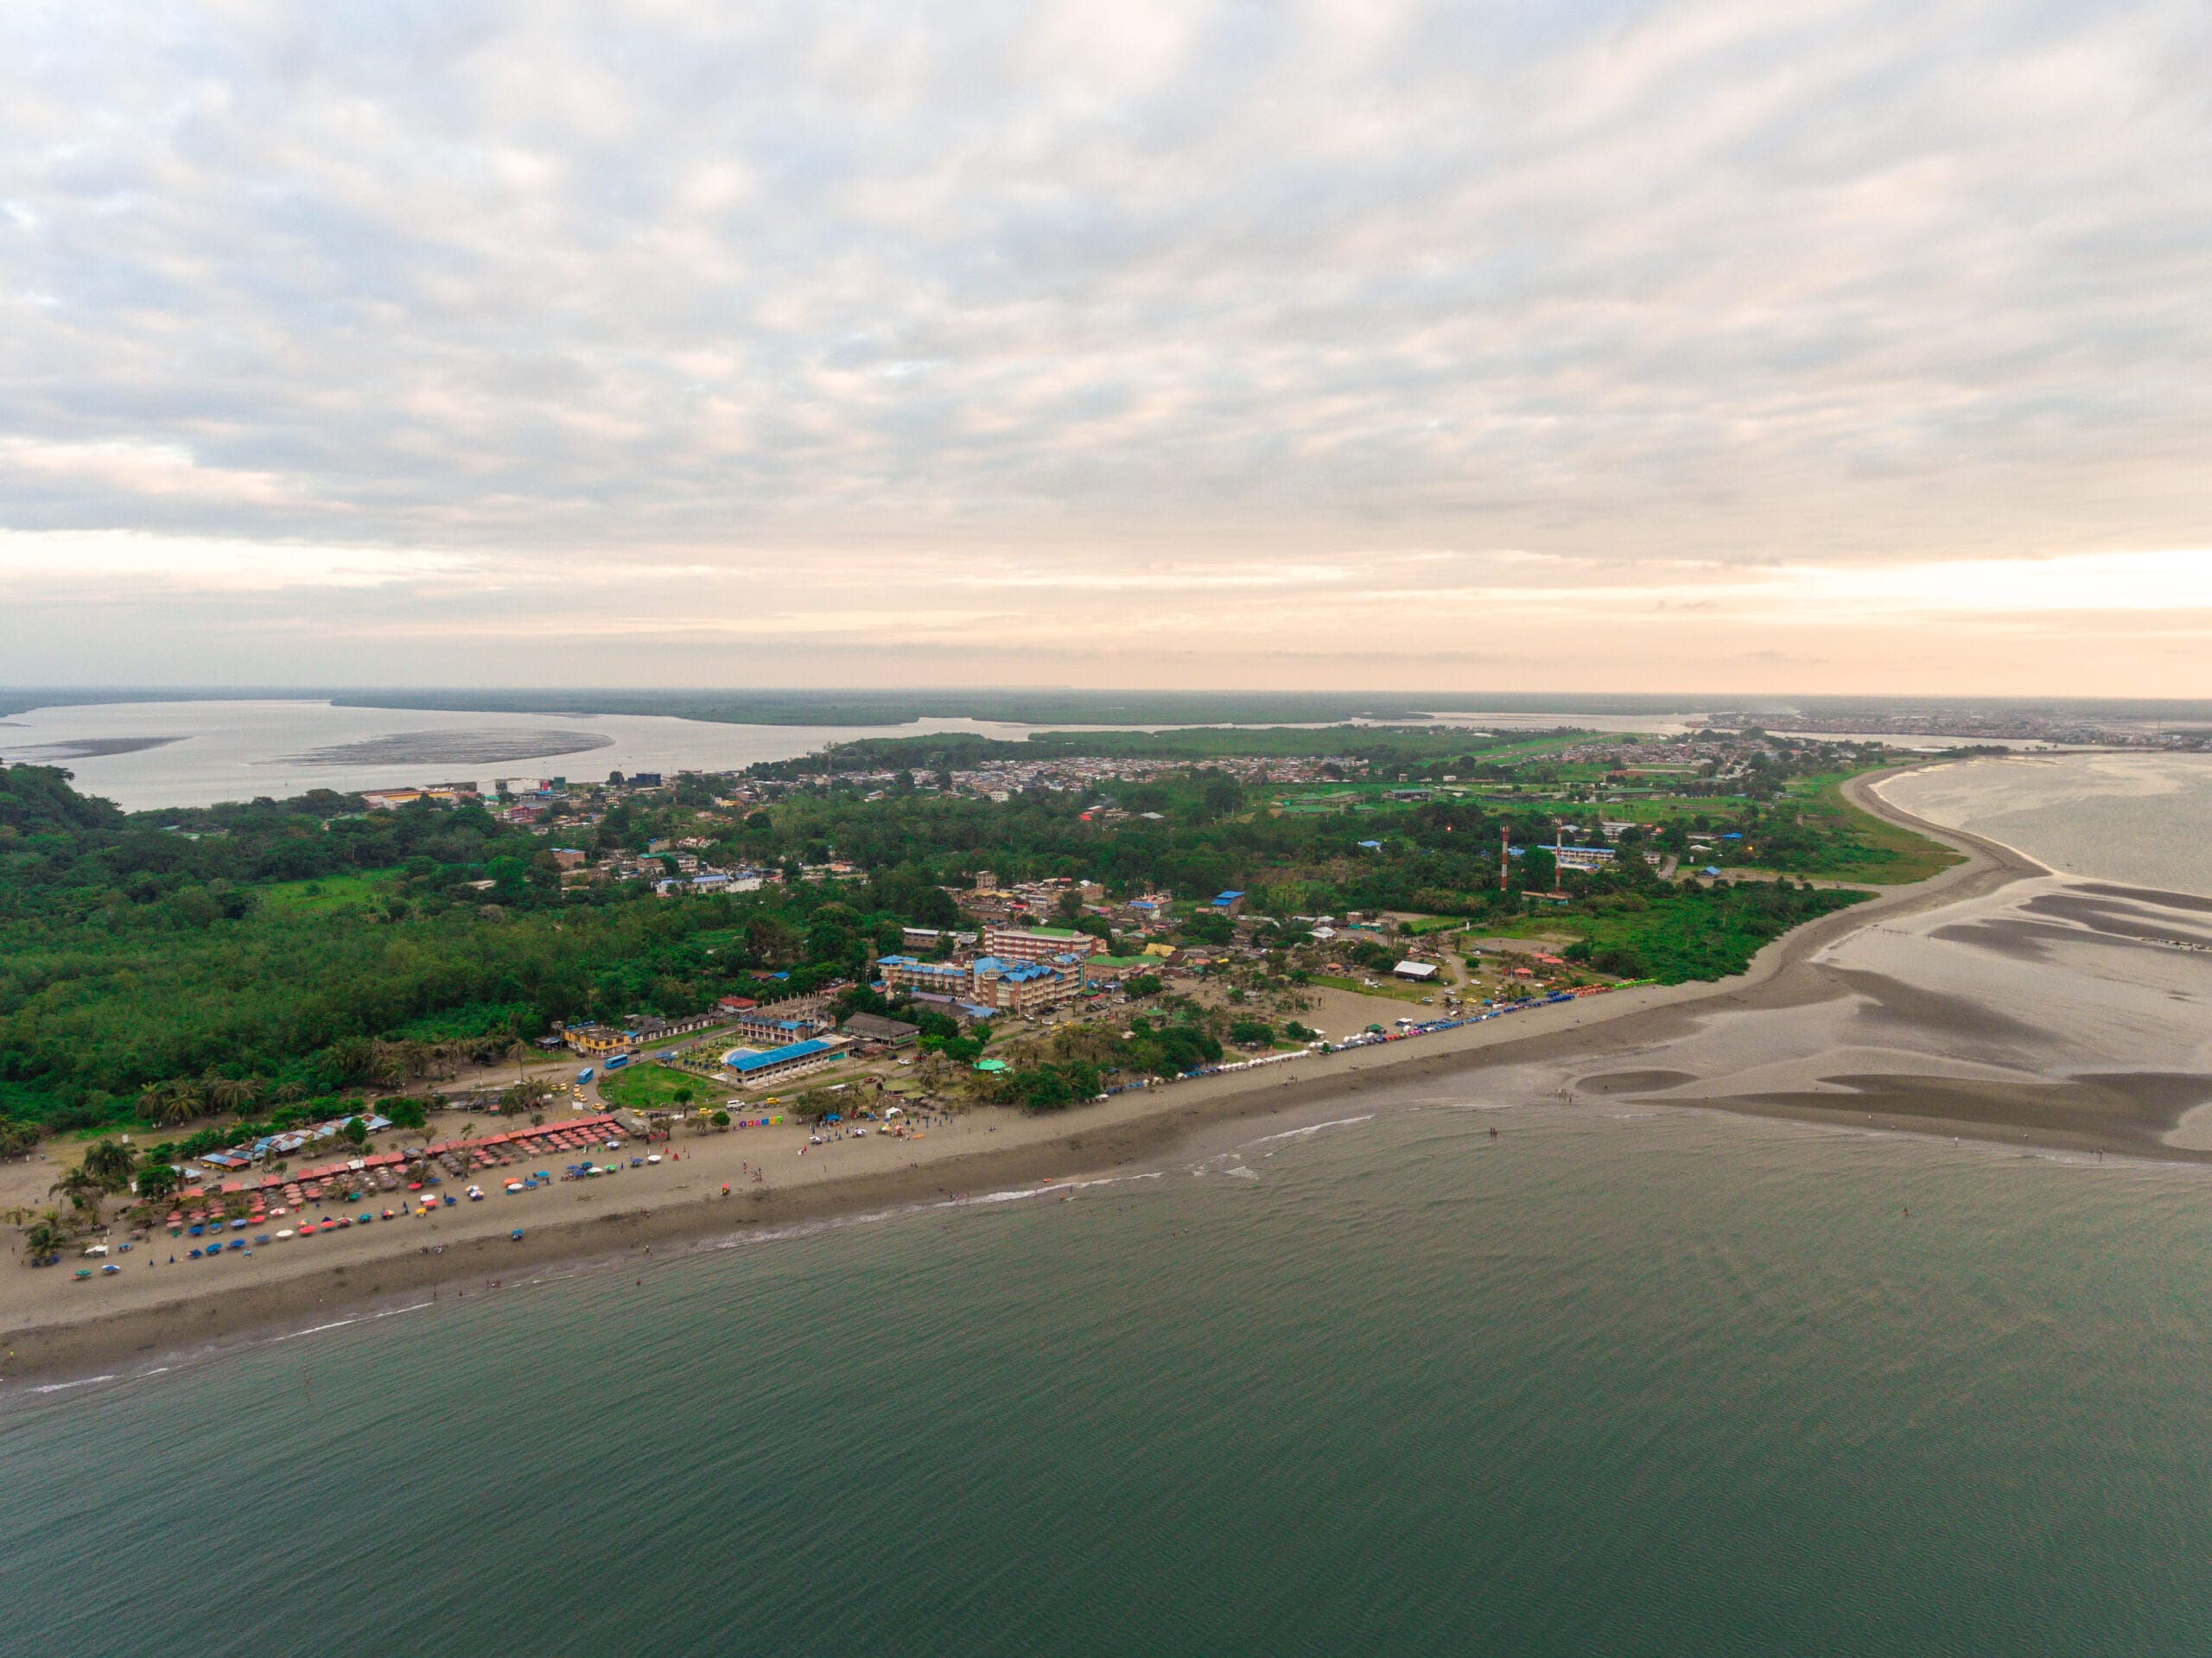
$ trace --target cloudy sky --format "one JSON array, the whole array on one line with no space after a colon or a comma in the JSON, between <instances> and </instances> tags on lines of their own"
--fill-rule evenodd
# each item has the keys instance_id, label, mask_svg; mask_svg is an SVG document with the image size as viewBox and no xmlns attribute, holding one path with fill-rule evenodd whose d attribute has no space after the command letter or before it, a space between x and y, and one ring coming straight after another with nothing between
<instances>
[{"instance_id":1,"label":"cloudy sky","mask_svg":"<svg viewBox=\"0 0 2212 1658\"><path fill-rule=\"evenodd\" d=\"M2212 694L2212 11L2197 0L1772 0L1027 3L751 0L746 4L13 1L0 17L0 683L1107 684Z\"/></svg>"}]
</instances>

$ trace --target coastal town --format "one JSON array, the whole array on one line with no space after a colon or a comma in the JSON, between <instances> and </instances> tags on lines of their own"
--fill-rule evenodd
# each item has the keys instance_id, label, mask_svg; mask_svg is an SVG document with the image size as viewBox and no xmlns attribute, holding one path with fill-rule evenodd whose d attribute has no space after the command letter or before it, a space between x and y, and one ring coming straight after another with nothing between
<instances>
[{"instance_id":1,"label":"coastal town","mask_svg":"<svg viewBox=\"0 0 2212 1658\"><path fill-rule=\"evenodd\" d=\"M702 1136L736 1143L741 1182L766 1159L879 1136L895 1142L988 1116L1089 1110L1141 1090L1434 1037L1642 985L1731 972L1781 929L1931 866L1835 799L1834 778L1882 760L1879 748L1705 730L1675 737L1346 728L1332 732L1044 740L1033 759L969 737L847 746L747 771L448 780L329 798L313 812L224 807L90 831L103 859L188 856L211 872L205 884L148 885L149 918L207 899L211 928L315 928L321 946L379 952L386 937L472 951L480 965L454 1002L297 1056L177 1032L205 1054L185 1070L116 1071L118 1093L66 1087L54 1131L18 1119L0 1178L19 1221L22 1260L109 1279L165 1241L242 1261L308 1238L628 1173L652 1185ZM518 1001L495 953L515 947L582 956L577 989ZM10 782L73 813L66 786L21 767ZM51 868L57 914L81 858ZM99 1051L77 1047L67 1062L88 1077Z\"/></svg>"}]
</instances>

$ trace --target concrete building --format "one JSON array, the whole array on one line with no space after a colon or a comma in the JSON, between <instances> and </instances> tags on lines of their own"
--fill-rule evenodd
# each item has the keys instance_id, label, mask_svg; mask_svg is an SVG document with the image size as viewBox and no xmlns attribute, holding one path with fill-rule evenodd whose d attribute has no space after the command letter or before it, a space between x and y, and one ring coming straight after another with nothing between
<instances>
[{"instance_id":1,"label":"concrete building","mask_svg":"<svg viewBox=\"0 0 2212 1658\"><path fill-rule=\"evenodd\" d=\"M1084 986L1080 958L1069 956L1054 962L1012 962L985 956L974 963L974 1002L1022 1017L1035 1017L1072 1001L1082 994Z\"/></svg>"},{"instance_id":2,"label":"concrete building","mask_svg":"<svg viewBox=\"0 0 2212 1658\"><path fill-rule=\"evenodd\" d=\"M894 1049L913 1046L918 1040L919 1027L906 1022L860 1011L849 1016L842 1026L843 1033L857 1040L884 1044Z\"/></svg>"},{"instance_id":3,"label":"concrete building","mask_svg":"<svg viewBox=\"0 0 2212 1658\"><path fill-rule=\"evenodd\" d=\"M969 994L972 976L968 965L956 962L928 962L903 954L880 956L874 964L879 975L887 989L906 991L918 994L934 994L965 999Z\"/></svg>"},{"instance_id":4,"label":"concrete building","mask_svg":"<svg viewBox=\"0 0 2212 1658\"><path fill-rule=\"evenodd\" d=\"M827 1028L828 1021L818 1015L779 1012L773 1009L756 1009L739 1015L734 1023L736 1034L744 1041L780 1045L811 1038Z\"/></svg>"},{"instance_id":5,"label":"concrete building","mask_svg":"<svg viewBox=\"0 0 2212 1658\"><path fill-rule=\"evenodd\" d=\"M1615 849L1608 848L1555 845L1542 848L1552 853L1558 870L1596 871L1613 862L1616 856Z\"/></svg>"},{"instance_id":6,"label":"concrete building","mask_svg":"<svg viewBox=\"0 0 2212 1658\"><path fill-rule=\"evenodd\" d=\"M722 1064L741 1085L750 1086L773 1081L779 1081L824 1067L840 1056L839 1044L824 1039L810 1039L762 1051L742 1048L733 1049L723 1056Z\"/></svg>"},{"instance_id":7,"label":"concrete building","mask_svg":"<svg viewBox=\"0 0 2212 1658\"><path fill-rule=\"evenodd\" d=\"M985 956L1008 962L1034 962L1065 955L1084 956L1103 951L1103 942L1090 934L1065 929L991 926L983 929L982 952Z\"/></svg>"},{"instance_id":8,"label":"concrete building","mask_svg":"<svg viewBox=\"0 0 2212 1658\"><path fill-rule=\"evenodd\" d=\"M1117 986L1128 978L1147 974L1156 974L1161 964L1160 958L1154 956L1112 956L1093 955L1082 960L1081 964L1085 986L1094 988Z\"/></svg>"},{"instance_id":9,"label":"concrete building","mask_svg":"<svg viewBox=\"0 0 2212 1658\"><path fill-rule=\"evenodd\" d=\"M637 1039L627 1031L599 1024L563 1026L563 1039L570 1049L580 1055L594 1056L632 1051L637 1045Z\"/></svg>"}]
</instances>

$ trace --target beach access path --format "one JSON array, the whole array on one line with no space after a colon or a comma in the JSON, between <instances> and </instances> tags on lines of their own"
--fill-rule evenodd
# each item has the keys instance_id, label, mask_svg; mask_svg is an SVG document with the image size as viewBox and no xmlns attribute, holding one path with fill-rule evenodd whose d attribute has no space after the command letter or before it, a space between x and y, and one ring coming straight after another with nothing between
<instances>
[{"instance_id":1,"label":"beach access path","mask_svg":"<svg viewBox=\"0 0 2212 1658\"><path fill-rule=\"evenodd\" d=\"M2050 873L2012 848L1910 816L1879 797L1876 773L1845 785L1853 804L1958 848L1965 861L1933 877L1813 921L1764 947L1744 974L1722 981L1643 987L1541 1007L1459 1029L1235 1073L1194 1078L1047 1115L976 1108L915 1138L877 1134L812 1146L797 1124L677 1139L661 1165L508 1196L487 1177L485 1199L414 1219L393 1219L195 1262L165 1231L111 1260L123 1271L76 1281L73 1258L54 1268L0 1271L0 1382L136 1368L222 1345L282 1324L405 1305L434 1293L482 1292L556 1262L678 1248L698 1239L909 1206L957 1203L967 1194L1079 1178L1165 1154L1211 1124L1351 1098L1382 1083L1444 1082L1489 1066L1645 1051L1717 1009L1791 1007L1847 994L1814 960L1824 948L1860 929ZM310 1210L310 1217L385 1207L381 1198Z\"/></svg>"}]
</instances>

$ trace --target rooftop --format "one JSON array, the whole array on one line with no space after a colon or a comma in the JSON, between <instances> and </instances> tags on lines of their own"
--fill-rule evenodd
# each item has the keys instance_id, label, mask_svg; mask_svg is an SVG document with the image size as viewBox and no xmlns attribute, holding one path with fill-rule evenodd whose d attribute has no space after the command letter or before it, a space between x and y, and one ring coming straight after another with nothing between
<instances>
[{"instance_id":1,"label":"rooftop","mask_svg":"<svg viewBox=\"0 0 2212 1658\"><path fill-rule=\"evenodd\" d=\"M724 1064L741 1076L831 1051L832 1045L818 1038L777 1047L762 1052L752 1053L735 1051L725 1057Z\"/></svg>"}]
</instances>

